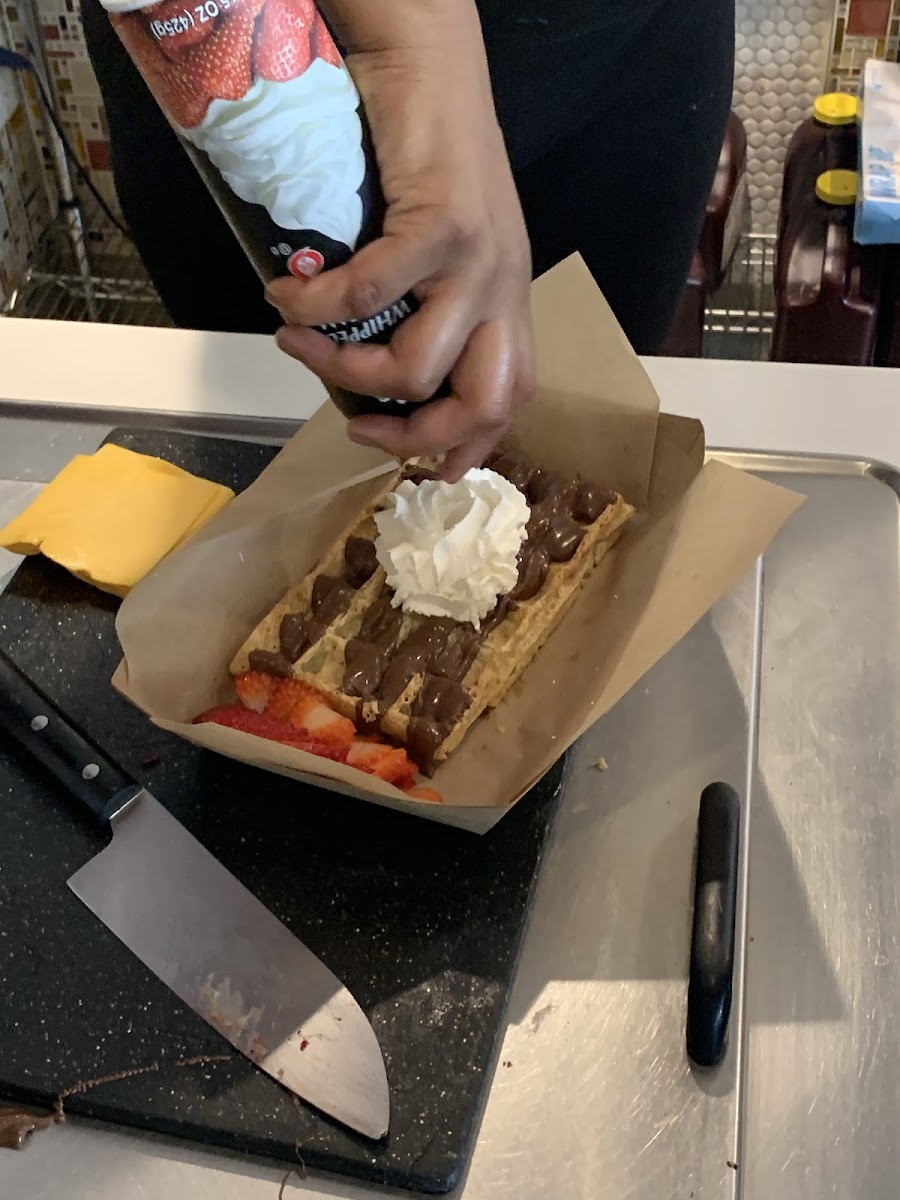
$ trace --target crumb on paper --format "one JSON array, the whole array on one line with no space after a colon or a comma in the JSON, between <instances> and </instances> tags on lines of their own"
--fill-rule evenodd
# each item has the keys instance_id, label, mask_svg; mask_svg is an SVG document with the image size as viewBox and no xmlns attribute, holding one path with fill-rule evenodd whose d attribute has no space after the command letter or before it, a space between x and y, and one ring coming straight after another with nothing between
<instances>
[{"instance_id":1,"label":"crumb on paper","mask_svg":"<svg viewBox=\"0 0 900 1200\"><path fill-rule=\"evenodd\" d=\"M608 763L605 757L601 756L592 764L593 768L599 771L606 771L608 768Z\"/></svg>"},{"instance_id":2,"label":"crumb on paper","mask_svg":"<svg viewBox=\"0 0 900 1200\"><path fill-rule=\"evenodd\" d=\"M506 728L503 724L498 722L497 727L498 733L503 736L505 736L507 732Z\"/></svg>"}]
</instances>

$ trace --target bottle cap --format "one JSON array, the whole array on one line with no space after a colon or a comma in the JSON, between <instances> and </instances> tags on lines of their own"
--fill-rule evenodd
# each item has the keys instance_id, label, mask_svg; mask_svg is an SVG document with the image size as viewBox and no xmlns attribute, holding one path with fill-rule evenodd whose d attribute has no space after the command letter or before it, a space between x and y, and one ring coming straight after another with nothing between
<instances>
[{"instance_id":1,"label":"bottle cap","mask_svg":"<svg viewBox=\"0 0 900 1200\"><path fill-rule=\"evenodd\" d=\"M858 97L847 93L833 92L819 96L814 102L814 117L816 121L829 126L842 126L851 124L857 121L860 115L860 103Z\"/></svg>"},{"instance_id":2,"label":"bottle cap","mask_svg":"<svg viewBox=\"0 0 900 1200\"><path fill-rule=\"evenodd\" d=\"M820 201L832 205L851 205L856 203L859 183L859 177L857 172L848 170L835 169L822 173L816 180L816 195Z\"/></svg>"}]
</instances>

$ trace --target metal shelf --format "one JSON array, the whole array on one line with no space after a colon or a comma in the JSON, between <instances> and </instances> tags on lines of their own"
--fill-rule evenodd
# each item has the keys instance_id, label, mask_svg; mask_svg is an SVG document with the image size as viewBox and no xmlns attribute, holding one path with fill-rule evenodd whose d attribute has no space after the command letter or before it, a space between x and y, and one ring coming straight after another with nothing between
<instances>
[{"instance_id":1,"label":"metal shelf","mask_svg":"<svg viewBox=\"0 0 900 1200\"><path fill-rule=\"evenodd\" d=\"M119 324L161 326L171 323L147 275L133 242L112 223L90 194L84 191L78 197L84 255L87 261L87 271L82 267L71 236L71 214L61 211L41 235L24 279L12 297L4 315Z\"/></svg>"},{"instance_id":2,"label":"metal shelf","mask_svg":"<svg viewBox=\"0 0 900 1200\"><path fill-rule=\"evenodd\" d=\"M768 356L774 320L774 266L775 234L749 233L743 236L722 287L707 301L703 357L748 360L765 360Z\"/></svg>"},{"instance_id":3,"label":"metal shelf","mask_svg":"<svg viewBox=\"0 0 900 1200\"><path fill-rule=\"evenodd\" d=\"M135 325L165 326L172 325L130 239L114 226L89 194L79 196L89 273L81 272L72 241L69 218L62 212L42 234L28 272L4 315ZM767 359L774 318L774 234L748 233L743 235L723 286L707 301L703 357L750 360Z\"/></svg>"}]
</instances>

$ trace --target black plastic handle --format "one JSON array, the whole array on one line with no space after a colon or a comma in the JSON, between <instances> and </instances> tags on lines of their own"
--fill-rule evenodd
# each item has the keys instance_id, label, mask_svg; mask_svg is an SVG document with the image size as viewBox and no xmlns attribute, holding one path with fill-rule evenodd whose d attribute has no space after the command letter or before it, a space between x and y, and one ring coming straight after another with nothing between
<instances>
[{"instance_id":1,"label":"black plastic handle","mask_svg":"<svg viewBox=\"0 0 900 1200\"><path fill-rule=\"evenodd\" d=\"M138 785L123 770L108 759L102 750L69 722L56 706L27 679L4 652L0 651L0 734L26 752L64 787L99 824L105 826L136 792Z\"/></svg>"},{"instance_id":2,"label":"black plastic handle","mask_svg":"<svg viewBox=\"0 0 900 1200\"><path fill-rule=\"evenodd\" d=\"M734 788L718 781L705 788L701 797L698 821L697 856L686 1031L687 1053L694 1063L703 1068L716 1067L724 1056L732 999L739 848L740 800Z\"/></svg>"}]
</instances>

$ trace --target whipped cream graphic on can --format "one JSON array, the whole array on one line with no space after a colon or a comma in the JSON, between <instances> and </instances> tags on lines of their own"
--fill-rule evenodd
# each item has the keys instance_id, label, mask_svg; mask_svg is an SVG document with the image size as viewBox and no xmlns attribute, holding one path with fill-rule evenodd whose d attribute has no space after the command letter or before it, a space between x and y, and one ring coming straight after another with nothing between
<instances>
[{"instance_id":1,"label":"whipped cream graphic on can","mask_svg":"<svg viewBox=\"0 0 900 1200\"><path fill-rule=\"evenodd\" d=\"M376 163L359 95L321 14L309 0L101 0L122 42L210 190L263 282L288 274L304 280L346 262L356 250L380 235L384 209ZM320 326L321 331L337 342L387 342L398 325L419 308L418 300L410 293L369 318ZM407 416L415 407L402 401L332 389L332 398L347 416L374 413Z\"/></svg>"}]
</instances>

